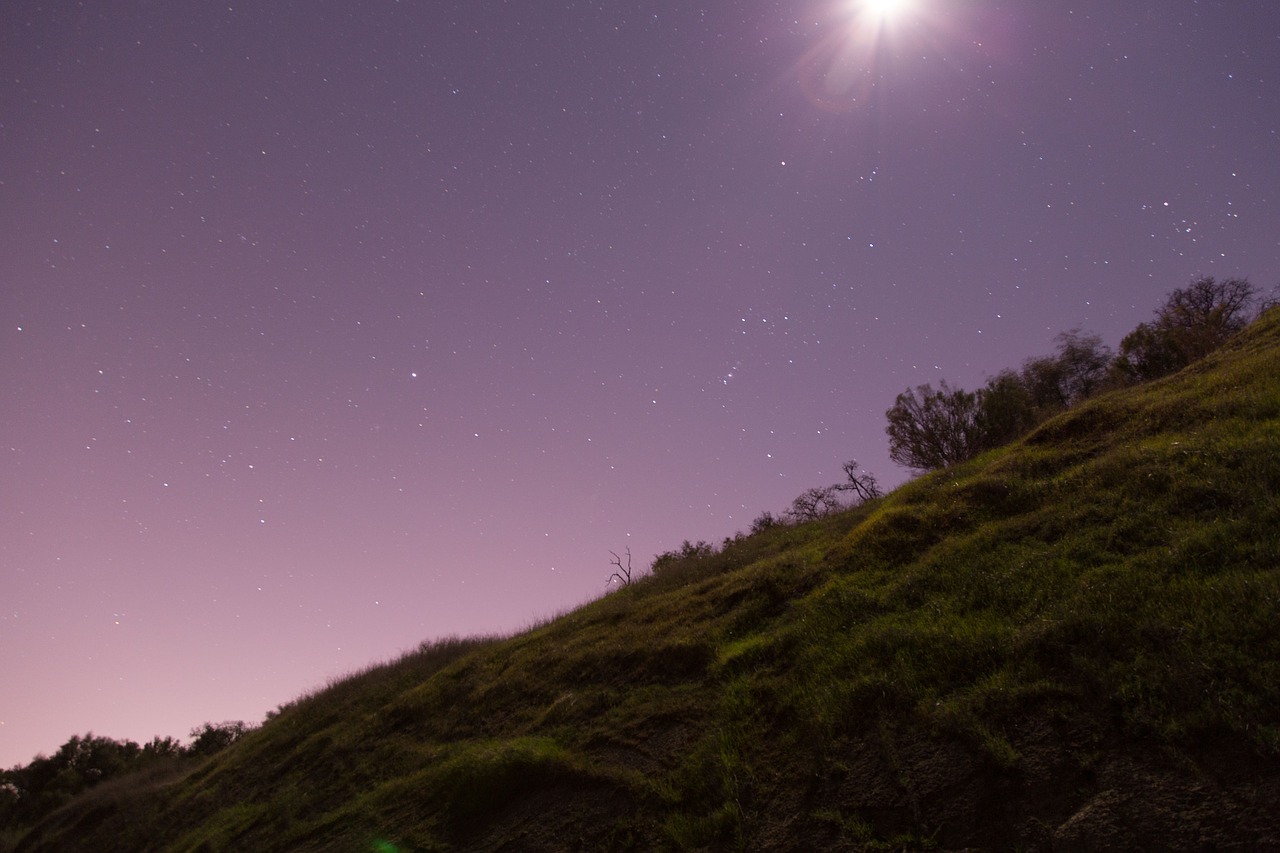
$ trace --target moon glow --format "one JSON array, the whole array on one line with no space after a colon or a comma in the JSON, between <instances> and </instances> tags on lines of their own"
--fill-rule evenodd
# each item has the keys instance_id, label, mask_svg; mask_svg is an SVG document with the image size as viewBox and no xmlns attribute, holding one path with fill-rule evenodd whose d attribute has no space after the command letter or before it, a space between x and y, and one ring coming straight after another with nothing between
<instances>
[{"instance_id":1,"label":"moon glow","mask_svg":"<svg viewBox=\"0 0 1280 853\"><path fill-rule=\"evenodd\" d=\"M875 23L886 24L901 16L908 9L911 4L910 0L862 0L860 5L862 13Z\"/></svg>"}]
</instances>

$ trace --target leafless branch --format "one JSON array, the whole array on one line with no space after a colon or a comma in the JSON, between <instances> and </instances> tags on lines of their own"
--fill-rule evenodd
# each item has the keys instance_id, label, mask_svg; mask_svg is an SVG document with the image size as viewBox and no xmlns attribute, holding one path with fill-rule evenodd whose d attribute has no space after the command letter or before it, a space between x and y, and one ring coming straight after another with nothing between
<instances>
[{"instance_id":1,"label":"leafless branch","mask_svg":"<svg viewBox=\"0 0 1280 853\"><path fill-rule=\"evenodd\" d=\"M847 483L837 484L834 488L840 491L854 491L858 504L884 496L875 477L869 473L859 473L859 467L856 460L850 460L844 464L843 469L847 477Z\"/></svg>"},{"instance_id":2,"label":"leafless branch","mask_svg":"<svg viewBox=\"0 0 1280 853\"><path fill-rule=\"evenodd\" d=\"M617 568L609 577L608 582L612 583L616 580L621 586L630 586L633 580L632 560L629 547L625 549L626 559L625 567L621 558L617 553L610 551L613 558L610 564Z\"/></svg>"}]
</instances>

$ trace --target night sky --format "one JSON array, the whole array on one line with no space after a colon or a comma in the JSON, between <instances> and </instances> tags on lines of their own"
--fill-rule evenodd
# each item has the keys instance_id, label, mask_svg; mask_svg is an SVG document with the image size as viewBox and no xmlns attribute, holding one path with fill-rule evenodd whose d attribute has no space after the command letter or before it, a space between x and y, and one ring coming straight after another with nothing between
<instances>
[{"instance_id":1,"label":"night sky","mask_svg":"<svg viewBox=\"0 0 1280 853\"><path fill-rule=\"evenodd\" d=\"M6 0L0 23L0 767L23 763L82 732L141 741L228 718L260 722L265 712L334 677L444 635L515 631L607 592L610 552L630 548L638 569L685 539L719 541L810 488L836 482L850 458L892 486L909 475L888 460L884 412L905 387L944 379L967 388L1052 347L1055 334L1079 325L1112 344L1195 276L1247 277L1264 292L1280 281L1280 4L1272 0L905 0L893 6L846 0L655 0L190 2Z\"/></svg>"}]
</instances>

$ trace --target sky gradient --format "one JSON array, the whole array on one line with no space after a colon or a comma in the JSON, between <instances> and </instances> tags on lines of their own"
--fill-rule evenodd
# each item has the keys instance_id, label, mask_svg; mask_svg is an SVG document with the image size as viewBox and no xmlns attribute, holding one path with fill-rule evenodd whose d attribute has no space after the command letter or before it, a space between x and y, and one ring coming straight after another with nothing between
<instances>
[{"instance_id":1,"label":"sky gradient","mask_svg":"<svg viewBox=\"0 0 1280 853\"><path fill-rule=\"evenodd\" d=\"M38 2L9 0L0 30L0 767L24 763L81 732L142 741L222 719L249 720L339 675L444 635L514 631L607 592L610 552L630 548L638 568L686 539L720 541L809 488L836 482L850 458L892 486L908 476L888 460L884 412L904 388L941 379L966 387L1052 348L1056 333L1081 326L1114 345L1171 291L1198 276L1247 277L1264 292L1280 281L1280 4L1270 0L911 0L882 21L857 2L497 2Z\"/></svg>"}]
</instances>

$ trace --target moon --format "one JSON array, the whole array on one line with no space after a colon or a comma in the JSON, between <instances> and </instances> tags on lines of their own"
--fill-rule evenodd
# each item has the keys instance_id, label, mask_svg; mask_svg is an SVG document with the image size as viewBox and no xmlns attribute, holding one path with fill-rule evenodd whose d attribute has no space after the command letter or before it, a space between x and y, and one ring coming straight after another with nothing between
<instances>
[{"instance_id":1,"label":"moon","mask_svg":"<svg viewBox=\"0 0 1280 853\"><path fill-rule=\"evenodd\" d=\"M837 113L861 108L872 103L876 94L876 82L892 71L894 56L922 39L929 19L928 8L932 0L835 0L825 31L794 65L795 78L810 102L821 109Z\"/></svg>"},{"instance_id":2,"label":"moon","mask_svg":"<svg viewBox=\"0 0 1280 853\"><path fill-rule=\"evenodd\" d=\"M861 13L871 20L879 24L887 24L900 17L908 10L912 4L911 0L861 0L859 5Z\"/></svg>"}]
</instances>

